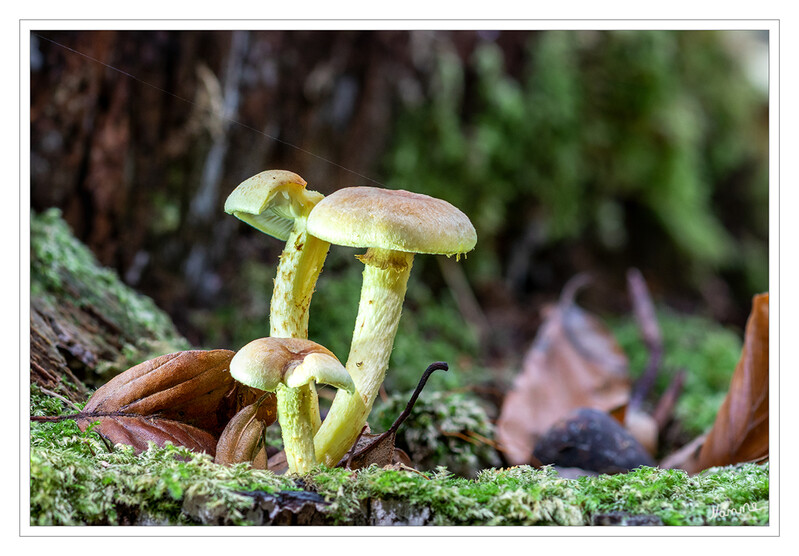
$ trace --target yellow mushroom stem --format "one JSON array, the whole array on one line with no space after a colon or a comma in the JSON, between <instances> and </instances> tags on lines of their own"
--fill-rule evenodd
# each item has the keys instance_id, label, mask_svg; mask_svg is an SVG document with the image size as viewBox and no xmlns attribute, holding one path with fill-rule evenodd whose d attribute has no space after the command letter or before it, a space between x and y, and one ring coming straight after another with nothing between
<instances>
[{"instance_id":1,"label":"yellow mushroom stem","mask_svg":"<svg viewBox=\"0 0 799 556\"><path fill-rule=\"evenodd\" d=\"M308 338L309 307L317 279L322 269L330 244L308 234L306 230L306 217L297 217L281 257L275 280L270 312L270 336L284 338ZM287 462L291 471L301 473L309 471L316 463L313 438L320 426L320 418L317 395L313 383L295 388L281 386L276 392L280 423Z\"/></svg>"},{"instance_id":2,"label":"yellow mushroom stem","mask_svg":"<svg viewBox=\"0 0 799 556\"><path fill-rule=\"evenodd\" d=\"M314 439L317 460L330 467L335 466L355 442L370 412L380 387L384 380L397 330L413 260L413 253L374 248L370 248L360 259L365 265L360 303L346 368L355 386L355 392L339 390L325 419Z\"/></svg>"}]
</instances>

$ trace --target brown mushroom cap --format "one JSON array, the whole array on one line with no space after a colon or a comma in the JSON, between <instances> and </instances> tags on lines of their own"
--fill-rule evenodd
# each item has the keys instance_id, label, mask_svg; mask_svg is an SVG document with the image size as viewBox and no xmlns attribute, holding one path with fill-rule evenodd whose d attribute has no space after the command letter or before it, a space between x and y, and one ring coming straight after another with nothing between
<instances>
[{"instance_id":1,"label":"brown mushroom cap","mask_svg":"<svg viewBox=\"0 0 799 556\"><path fill-rule=\"evenodd\" d=\"M252 341L238 351L230 362L230 371L233 378L246 385L266 391L274 392L280 383L295 387L313 380L343 388L350 389L352 384L343 366L331 351L323 346L307 339L267 337Z\"/></svg>"},{"instance_id":2,"label":"brown mushroom cap","mask_svg":"<svg viewBox=\"0 0 799 556\"><path fill-rule=\"evenodd\" d=\"M319 202L312 211L308 219L308 229L309 233L327 242L339 245L364 248L377 248L415 253L456 255L471 251L476 243L476 231L466 215L448 202L425 195L401 190L392 190L370 187L351 187L336 191Z\"/></svg>"}]
</instances>

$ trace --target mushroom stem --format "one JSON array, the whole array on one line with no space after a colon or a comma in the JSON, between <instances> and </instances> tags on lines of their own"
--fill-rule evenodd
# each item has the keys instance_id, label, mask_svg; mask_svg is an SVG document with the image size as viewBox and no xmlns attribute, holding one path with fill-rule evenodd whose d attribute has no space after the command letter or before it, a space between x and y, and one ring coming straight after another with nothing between
<instances>
[{"instance_id":1,"label":"mushroom stem","mask_svg":"<svg viewBox=\"0 0 799 556\"><path fill-rule=\"evenodd\" d=\"M290 471L296 473L307 473L316 463L313 440L319 413L316 391L312 383L300 387L291 388L281 384L276 390L277 408L286 459ZM316 420L310 418L314 415L318 416Z\"/></svg>"},{"instance_id":2,"label":"mushroom stem","mask_svg":"<svg viewBox=\"0 0 799 556\"><path fill-rule=\"evenodd\" d=\"M414 255L406 252L375 248L370 248L360 259L365 265L360 303L346 368L355 386L355 392L339 390L325 419L314 439L317 459L329 467L334 467L352 446L365 423L386 373L398 325Z\"/></svg>"},{"instance_id":3,"label":"mushroom stem","mask_svg":"<svg viewBox=\"0 0 799 556\"><path fill-rule=\"evenodd\" d=\"M308 234L306 230L306 218L300 217L295 220L294 227L288 238L277 269L270 311L270 336L285 338L308 338L308 327L309 307L316 282L325 260L330 244ZM301 473L309 471L316 463L313 438L320 426L320 418L317 395L313 383L294 388L282 387L277 390L278 413L287 461L290 470Z\"/></svg>"},{"instance_id":4,"label":"mushroom stem","mask_svg":"<svg viewBox=\"0 0 799 556\"><path fill-rule=\"evenodd\" d=\"M308 234L306 228L307 218L296 218L294 227L287 240L277 269L270 309L270 335L274 337L286 337L307 338L308 332L309 307L316 283L325 261L330 244Z\"/></svg>"}]
</instances>

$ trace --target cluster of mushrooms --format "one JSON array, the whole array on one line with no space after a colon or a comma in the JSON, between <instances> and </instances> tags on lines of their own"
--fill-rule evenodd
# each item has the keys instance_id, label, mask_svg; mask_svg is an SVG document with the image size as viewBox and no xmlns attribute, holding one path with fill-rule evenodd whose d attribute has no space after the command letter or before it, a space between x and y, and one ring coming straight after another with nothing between
<instances>
[{"instance_id":1,"label":"cluster of mushrooms","mask_svg":"<svg viewBox=\"0 0 799 556\"><path fill-rule=\"evenodd\" d=\"M270 311L270 336L250 342L235 354L230 365L231 375L241 383L276 394L278 414L289 472L305 473L318 463L334 467L358 439L386 374L415 253L453 255L457 257L475 248L476 232L467 215L445 201L416 193L372 187L348 187L326 196L306 189L306 181L294 172L269 169L241 183L227 198L224 210L266 234L286 242L276 273ZM356 257L365 265L360 303L347 364L343 366L331 351L308 339L309 307L316 283L331 244L367 249L365 253ZM326 418L321 422L315 383L328 384L338 389Z\"/></svg>"}]
</instances>

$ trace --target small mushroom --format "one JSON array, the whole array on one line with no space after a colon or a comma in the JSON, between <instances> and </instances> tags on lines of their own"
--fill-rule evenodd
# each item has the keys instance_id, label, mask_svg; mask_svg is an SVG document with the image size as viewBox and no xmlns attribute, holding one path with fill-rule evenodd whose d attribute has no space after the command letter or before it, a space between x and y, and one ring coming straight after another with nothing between
<instances>
[{"instance_id":1,"label":"small mushroom","mask_svg":"<svg viewBox=\"0 0 799 556\"><path fill-rule=\"evenodd\" d=\"M473 249L477 240L475 229L466 215L446 201L411 192L367 187L353 187L339 190L318 203L308 218L308 230L311 235L333 244L367 249L366 254L357 257L365 264L359 309L346 368L354 383L356 392L339 391L326 418L314 439L317 458L329 466L335 466L355 441L367 418L386 373L415 253L454 255L458 256Z\"/></svg>"},{"instance_id":2,"label":"small mushroom","mask_svg":"<svg viewBox=\"0 0 799 556\"><path fill-rule=\"evenodd\" d=\"M286 242L281 256L276 276L270 311L270 336L307 338L308 310L315 285L327 255L329 243L308 235L306 229L307 218L312 209L324 196L320 193L306 189L307 182L295 173L283 170L269 170L260 173L241 183L228 197L225 204L225 211L233 215L264 233Z\"/></svg>"},{"instance_id":3,"label":"small mushroom","mask_svg":"<svg viewBox=\"0 0 799 556\"><path fill-rule=\"evenodd\" d=\"M312 382L325 384L347 391L354 391L354 385L345 368L331 351L319 344L308 339L267 337L252 341L239 350L232 359L230 365L231 376L243 384L269 392L274 392L282 385L293 388L305 385Z\"/></svg>"},{"instance_id":4,"label":"small mushroom","mask_svg":"<svg viewBox=\"0 0 799 556\"><path fill-rule=\"evenodd\" d=\"M293 472L307 472L316 462L314 458L308 459L306 452L294 450L294 437L314 436L309 423L297 413L297 404L302 402L295 397L280 395L287 390L301 391L301 387L317 383L327 384L348 392L354 392L354 385L345 368L328 349L308 339L267 337L250 342L235 354L230 364L231 377L244 384L269 392L277 392L278 418L283 430L284 447L289 470Z\"/></svg>"},{"instance_id":5,"label":"small mushroom","mask_svg":"<svg viewBox=\"0 0 799 556\"><path fill-rule=\"evenodd\" d=\"M307 218L311 210L324 197L320 193L307 190L305 180L293 172L282 170L268 170L251 177L239 185L226 199L225 210L264 233L286 242L277 270L270 309L270 336L288 338L308 338L308 312L315 285L327 255L329 243L309 235L306 229ZM320 426L320 420L317 396L312 383L295 388L283 388L278 391L278 403L295 408L299 421L292 419L292 424L297 424L298 431L311 431L299 434L281 421L285 450L302 453L302 461L314 463L313 436Z\"/></svg>"}]
</instances>

